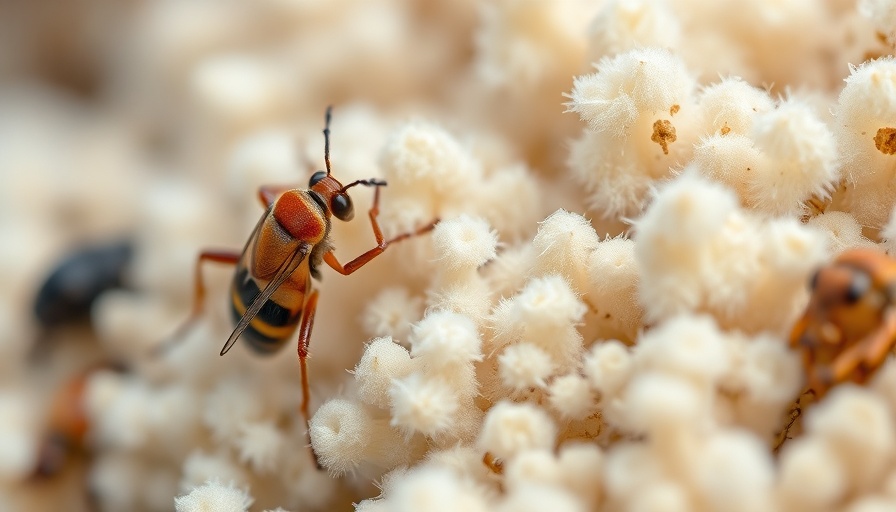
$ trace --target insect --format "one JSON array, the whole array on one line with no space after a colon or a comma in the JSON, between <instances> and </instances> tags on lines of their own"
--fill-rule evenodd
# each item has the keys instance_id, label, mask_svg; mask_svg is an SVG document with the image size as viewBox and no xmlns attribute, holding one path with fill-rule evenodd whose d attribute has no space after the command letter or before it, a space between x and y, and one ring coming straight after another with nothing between
<instances>
[{"instance_id":1,"label":"insect","mask_svg":"<svg viewBox=\"0 0 896 512\"><path fill-rule=\"evenodd\" d=\"M87 246L75 252L60 262L48 276L40 288L35 299L34 313L43 327L54 327L83 320L88 317L92 304L103 292L122 286L124 272L133 255L133 244L128 241L116 241L116 242Z\"/></svg>"},{"instance_id":2,"label":"insect","mask_svg":"<svg viewBox=\"0 0 896 512\"><path fill-rule=\"evenodd\" d=\"M317 171L310 178L308 189L262 186L257 193L266 210L257 223L242 251L203 251L196 260L194 301L191 315L178 333L186 329L202 314L205 292L201 270L205 262L218 262L237 266L230 289L231 311L236 325L219 354L224 356L240 338L256 353L266 355L275 353L290 340L298 327L297 353L300 365L302 393L301 412L307 425L308 419L309 388L306 363L319 293L313 288L311 278L320 279L319 267L323 262L342 275L352 274L379 255L391 244L433 230L437 219L415 231L385 240L378 223L379 191L387 182L376 179L362 179L343 185L332 175L329 155L331 107L327 107L325 116L324 141L324 156L326 171ZM347 190L358 185L374 188L373 204L368 213L377 245L344 265L336 258L330 238L331 217L350 222L354 214L353 205Z\"/></svg>"},{"instance_id":3,"label":"insect","mask_svg":"<svg viewBox=\"0 0 896 512\"><path fill-rule=\"evenodd\" d=\"M807 375L807 385L818 398L822 398L835 384L847 381L863 383L877 370L896 343L896 261L883 253L869 249L854 249L842 253L830 264L817 271L810 283L812 294L805 313L794 326L790 338L790 346L800 350Z\"/></svg>"},{"instance_id":4,"label":"insect","mask_svg":"<svg viewBox=\"0 0 896 512\"><path fill-rule=\"evenodd\" d=\"M53 396L49 412L46 431L41 442L31 478L38 479L51 477L63 471L70 460L85 452L84 442L89 426L89 419L84 406L85 390L88 381L95 372L106 370L122 373L127 371L123 365L112 363L97 363L83 370L62 385Z\"/></svg>"}]
</instances>

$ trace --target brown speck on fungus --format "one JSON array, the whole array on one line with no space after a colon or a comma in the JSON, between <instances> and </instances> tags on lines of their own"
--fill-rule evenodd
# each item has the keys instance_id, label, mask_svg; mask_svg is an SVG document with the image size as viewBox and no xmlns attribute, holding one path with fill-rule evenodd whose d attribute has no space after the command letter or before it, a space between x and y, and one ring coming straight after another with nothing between
<instances>
[{"instance_id":1,"label":"brown speck on fungus","mask_svg":"<svg viewBox=\"0 0 896 512\"><path fill-rule=\"evenodd\" d=\"M653 133L650 140L657 143L662 147L664 154L668 154L668 144L674 142L677 138L675 128L669 120L656 120L653 125Z\"/></svg>"},{"instance_id":2,"label":"brown speck on fungus","mask_svg":"<svg viewBox=\"0 0 896 512\"><path fill-rule=\"evenodd\" d=\"M878 130L874 138L876 148L882 153L888 155L896 154L896 128L885 127Z\"/></svg>"},{"instance_id":3,"label":"brown speck on fungus","mask_svg":"<svg viewBox=\"0 0 896 512\"><path fill-rule=\"evenodd\" d=\"M723 136L728 134L731 130L731 129L726 123L720 130L720 134L723 135Z\"/></svg>"},{"instance_id":4,"label":"brown speck on fungus","mask_svg":"<svg viewBox=\"0 0 896 512\"><path fill-rule=\"evenodd\" d=\"M670 108L670 116L673 116L680 111L680 105L676 104Z\"/></svg>"}]
</instances>

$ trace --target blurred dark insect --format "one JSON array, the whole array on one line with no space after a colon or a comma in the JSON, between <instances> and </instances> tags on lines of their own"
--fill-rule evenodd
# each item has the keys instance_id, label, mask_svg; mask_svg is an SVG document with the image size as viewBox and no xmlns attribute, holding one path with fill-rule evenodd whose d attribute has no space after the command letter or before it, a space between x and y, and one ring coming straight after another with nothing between
<instances>
[{"instance_id":1,"label":"blurred dark insect","mask_svg":"<svg viewBox=\"0 0 896 512\"><path fill-rule=\"evenodd\" d=\"M124 273L132 258L134 250L132 241L120 241L87 246L78 250L59 262L40 287L34 305L35 316L43 327L50 328L80 322L89 321L90 308L94 302L103 292L122 287Z\"/></svg>"}]
</instances>

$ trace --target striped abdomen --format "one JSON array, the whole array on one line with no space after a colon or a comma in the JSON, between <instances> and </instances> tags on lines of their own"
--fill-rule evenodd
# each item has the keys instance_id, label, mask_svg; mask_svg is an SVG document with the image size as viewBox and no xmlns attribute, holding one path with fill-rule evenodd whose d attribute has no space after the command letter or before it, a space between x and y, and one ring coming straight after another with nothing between
<instances>
[{"instance_id":1,"label":"striped abdomen","mask_svg":"<svg viewBox=\"0 0 896 512\"><path fill-rule=\"evenodd\" d=\"M301 318L304 294L295 292L294 296L298 299L296 304L280 304L273 298L267 301L248 325L240 337L256 352L262 354L271 354L277 351L287 341L291 339ZM255 279L251 277L246 267L239 267L235 273L231 288L233 322L239 321L254 298L260 293L260 289Z\"/></svg>"}]
</instances>

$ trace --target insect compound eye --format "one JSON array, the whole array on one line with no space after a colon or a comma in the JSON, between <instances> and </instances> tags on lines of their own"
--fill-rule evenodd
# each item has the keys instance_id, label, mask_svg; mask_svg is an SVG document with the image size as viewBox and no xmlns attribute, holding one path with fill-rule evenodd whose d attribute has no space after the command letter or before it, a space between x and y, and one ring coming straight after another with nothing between
<instances>
[{"instance_id":1,"label":"insect compound eye","mask_svg":"<svg viewBox=\"0 0 896 512\"><path fill-rule=\"evenodd\" d=\"M311 177L309 181L309 188L312 187L325 178L328 174L324 171L316 171Z\"/></svg>"},{"instance_id":2,"label":"insect compound eye","mask_svg":"<svg viewBox=\"0 0 896 512\"><path fill-rule=\"evenodd\" d=\"M350 197L345 193L333 196L330 207L334 216L343 221L350 221L353 217L353 206Z\"/></svg>"},{"instance_id":3,"label":"insect compound eye","mask_svg":"<svg viewBox=\"0 0 896 512\"><path fill-rule=\"evenodd\" d=\"M847 304L854 304L862 298L869 289L871 285L871 281L868 275L863 273L856 273L851 280L849 286L847 287L844 299Z\"/></svg>"}]
</instances>

